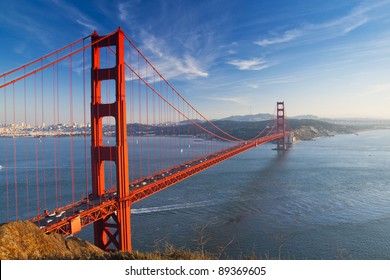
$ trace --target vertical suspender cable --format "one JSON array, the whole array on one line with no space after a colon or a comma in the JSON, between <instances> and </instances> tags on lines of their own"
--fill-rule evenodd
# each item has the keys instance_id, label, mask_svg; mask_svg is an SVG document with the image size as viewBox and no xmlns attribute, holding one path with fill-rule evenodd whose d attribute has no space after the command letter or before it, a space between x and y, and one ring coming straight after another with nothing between
<instances>
[{"instance_id":1,"label":"vertical suspender cable","mask_svg":"<svg viewBox=\"0 0 390 280\"><path fill-rule=\"evenodd\" d=\"M57 139L58 135L54 135L53 144L53 150L54 170L55 190L55 207L57 208L59 207L58 202L58 183L59 177L58 179L57 164ZM55 91L56 87L55 82L56 84L55 75L55 68L53 64L52 71L52 94L53 102L52 106L53 112L53 125L55 129L54 133L57 134L58 129L57 131L56 114L56 96Z\"/></svg>"},{"instance_id":2,"label":"vertical suspender cable","mask_svg":"<svg viewBox=\"0 0 390 280\"><path fill-rule=\"evenodd\" d=\"M129 173L131 177L130 181L136 180L135 179L135 157L134 148L135 150L134 141L134 77L132 72L130 72L131 91L130 94L130 103L128 107L130 111L130 143L131 143L129 151L130 163L131 172L129 172ZM131 57L132 56L131 51L129 55L130 59L130 66L132 62ZM130 156L130 155L134 155L132 156Z\"/></svg>"},{"instance_id":3,"label":"vertical suspender cable","mask_svg":"<svg viewBox=\"0 0 390 280\"><path fill-rule=\"evenodd\" d=\"M39 183L39 170L38 151L38 138L35 138L35 165L36 189L37 209L37 214L38 216L41 212L40 205ZM36 77L36 73L34 73L34 126L35 136L37 132L37 100Z\"/></svg>"},{"instance_id":4,"label":"vertical suspender cable","mask_svg":"<svg viewBox=\"0 0 390 280\"><path fill-rule=\"evenodd\" d=\"M148 91L148 87L145 87L145 92L146 98L145 96L146 102L146 138L147 156L147 174L150 174L150 150L149 133L149 108ZM148 71L147 64L145 64L145 79L148 79Z\"/></svg>"},{"instance_id":5,"label":"vertical suspender cable","mask_svg":"<svg viewBox=\"0 0 390 280\"><path fill-rule=\"evenodd\" d=\"M72 205L75 201L75 190L74 169L74 153L73 132L73 84L72 77L73 65L72 56L70 56L69 59L69 92L70 102L69 100L70 108L70 153L71 173L71 185L72 201ZM72 48L71 46L71 50L72 52Z\"/></svg>"},{"instance_id":6,"label":"vertical suspender cable","mask_svg":"<svg viewBox=\"0 0 390 280\"><path fill-rule=\"evenodd\" d=\"M85 184L86 188L85 189L86 198L88 201L89 187L88 164L87 155L87 130L86 109L86 67L85 46L85 38L84 37L83 42L83 121L84 133L83 137L84 143L84 156L85 176Z\"/></svg>"},{"instance_id":7,"label":"vertical suspender cable","mask_svg":"<svg viewBox=\"0 0 390 280\"><path fill-rule=\"evenodd\" d=\"M25 178L25 182L26 202L26 211L27 217L30 217L29 210L29 189L28 170L28 140L30 140L26 138L24 139L25 147L25 167L26 171ZM27 128L27 104L26 83L26 79L24 79L24 126L24 130L28 129ZM24 75L26 71L26 70L24 67Z\"/></svg>"},{"instance_id":8,"label":"vertical suspender cable","mask_svg":"<svg viewBox=\"0 0 390 280\"><path fill-rule=\"evenodd\" d=\"M159 135L160 142L159 140L160 145L159 149L160 153L160 170L166 169L165 168L164 163L165 161L163 157L163 151L162 147L163 143L163 131L160 131ZM163 108L162 99L160 98L158 98L159 104L159 122L160 130L163 130L164 119L163 118ZM159 79L160 89L160 94L163 95L162 88L162 84L161 79Z\"/></svg>"},{"instance_id":9,"label":"vertical suspender cable","mask_svg":"<svg viewBox=\"0 0 390 280\"><path fill-rule=\"evenodd\" d=\"M10 213L9 208L10 210L9 203L9 183L8 164L8 139L4 139L5 141L5 161L6 175L5 173L6 181L6 203L7 219L7 223L10 219ZM7 117L7 96L6 87L4 87L4 126L6 130L8 130ZM4 76L4 84L6 83L6 79Z\"/></svg>"},{"instance_id":10,"label":"vertical suspender cable","mask_svg":"<svg viewBox=\"0 0 390 280\"><path fill-rule=\"evenodd\" d=\"M190 134L189 123L190 122L186 121L186 131L185 133L187 134L187 138L188 152L187 154L189 159L193 160L192 156L191 155L191 139ZM187 114L188 118L191 118L189 108L190 107L186 106L187 110Z\"/></svg>"},{"instance_id":11,"label":"vertical suspender cable","mask_svg":"<svg viewBox=\"0 0 390 280\"><path fill-rule=\"evenodd\" d=\"M17 172L17 166L16 147L16 128L15 109L15 93L14 84L12 84L12 100L13 106L12 104L13 110L13 157L14 165L13 163L14 171L14 185L15 191L14 189L15 199L15 220L18 220L18 191Z\"/></svg>"},{"instance_id":12,"label":"vertical suspender cable","mask_svg":"<svg viewBox=\"0 0 390 280\"><path fill-rule=\"evenodd\" d=\"M44 133L45 128L44 117L44 74L42 69L41 74L41 105L42 103L41 114L42 114L41 123L42 130ZM47 209L47 198L46 179L46 167L48 166L43 165L43 167L42 166L43 178L44 200L44 209ZM45 162L45 152L44 145L41 146L43 147L42 150L41 154L42 162L44 164ZM44 138L46 137L40 137L40 141L44 141ZM43 66L43 59L41 62L41 66Z\"/></svg>"},{"instance_id":13,"label":"vertical suspender cable","mask_svg":"<svg viewBox=\"0 0 390 280\"><path fill-rule=\"evenodd\" d=\"M156 120L156 109L155 98L156 98L155 94L152 94L152 102L153 120L153 131L154 137L153 146L153 167L154 165L153 173L157 172L158 171L157 160L156 144L157 138L156 125L157 127ZM156 83L155 76L155 72L153 72L153 85L156 90Z\"/></svg>"},{"instance_id":14,"label":"vertical suspender cable","mask_svg":"<svg viewBox=\"0 0 390 280\"><path fill-rule=\"evenodd\" d=\"M143 172L142 171L143 166L142 147L142 126L141 124L142 120L142 116L141 97L141 82L139 78L138 80L138 102L139 118L138 123L139 121L139 133L138 131L139 138L138 136L139 142L139 149L140 153L139 158L140 156L139 163L140 161L139 173L139 177L142 177ZM140 73L140 58L139 60L140 55L138 53L138 73Z\"/></svg>"},{"instance_id":15,"label":"vertical suspender cable","mask_svg":"<svg viewBox=\"0 0 390 280\"><path fill-rule=\"evenodd\" d=\"M173 132L173 135L174 139L173 143L174 159L174 166L178 165L178 158L177 154L178 148L178 139L176 135L177 135L177 127L176 114L177 114L175 110L171 109L172 113ZM175 96L171 90L172 99L172 103L175 108Z\"/></svg>"},{"instance_id":16,"label":"vertical suspender cable","mask_svg":"<svg viewBox=\"0 0 390 280\"><path fill-rule=\"evenodd\" d=\"M169 140L169 144L167 145L170 151L172 150L172 141L171 141L173 136L172 129L172 123L171 118L170 120L171 115L169 110L170 108L167 103L165 103L166 117L166 121L167 129L169 129L168 134ZM174 165L174 161L173 160L170 153L167 155L169 158L169 166L173 166ZM169 100L169 96L168 85L166 85L166 96L167 100Z\"/></svg>"},{"instance_id":17,"label":"vertical suspender cable","mask_svg":"<svg viewBox=\"0 0 390 280\"><path fill-rule=\"evenodd\" d=\"M178 160L178 164L181 164L182 158L184 151L184 149L183 149L180 136L181 132L181 123L180 125L181 118L181 114L178 112L174 114L177 115L177 120L176 124L177 128L177 137L176 135L177 141L177 149L180 153L179 155L180 159ZM180 102L178 97L178 101L177 108L180 112Z\"/></svg>"},{"instance_id":18,"label":"vertical suspender cable","mask_svg":"<svg viewBox=\"0 0 390 280\"><path fill-rule=\"evenodd\" d=\"M57 114L57 135L60 136L60 129L59 125L61 124L60 119L60 91L59 82L60 84L59 75L59 66L57 62L56 65L56 86L57 86L56 90L57 100L56 98ZM57 169L59 188L59 205L61 206L63 205L62 196L62 188L61 169L59 165ZM60 137L56 137L57 145L57 153L58 151L57 157L57 161L60 166L61 164L61 152L60 154L61 148L61 144ZM58 59L58 53L57 55L57 61Z\"/></svg>"}]
</instances>

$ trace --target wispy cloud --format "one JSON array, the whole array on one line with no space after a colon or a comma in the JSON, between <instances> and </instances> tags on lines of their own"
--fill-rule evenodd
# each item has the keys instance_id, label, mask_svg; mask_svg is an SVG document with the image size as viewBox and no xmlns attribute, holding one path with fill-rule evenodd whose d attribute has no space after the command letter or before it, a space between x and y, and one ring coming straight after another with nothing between
<instances>
[{"instance_id":1,"label":"wispy cloud","mask_svg":"<svg viewBox=\"0 0 390 280\"><path fill-rule=\"evenodd\" d=\"M117 4L117 8L119 17L119 19L123 22L129 23L133 21L135 12L137 8L140 3L140 0L132 0L130 1L120 2Z\"/></svg>"},{"instance_id":2,"label":"wispy cloud","mask_svg":"<svg viewBox=\"0 0 390 280\"><path fill-rule=\"evenodd\" d=\"M263 47L270 45L282 43L285 43L293 40L297 38L302 35L303 31L301 30L295 29L291 29L293 30L288 30L284 32L281 36L277 37L263 39L253 42L256 44Z\"/></svg>"},{"instance_id":3,"label":"wispy cloud","mask_svg":"<svg viewBox=\"0 0 390 280\"><path fill-rule=\"evenodd\" d=\"M154 16L152 21L145 21L145 17L138 16L142 12L143 2L139 0L120 0L115 6L119 19L124 25L129 27L130 36L134 39L134 42L150 61L166 79L192 80L199 78L204 78L209 76L208 70L212 58L206 50L212 49L207 46L210 38L208 29L198 27L194 27L193 23L189 17L179 9L180 5L158 1L153 4L153 9L158 9L159 13ZM190 14L195 17L198 15L195 9ZM169 11L170 16L169 18L164 15Z\"/></svg>"},{"instance_id":4,"label":"wispy cloud","mask_svg":"<svg viewBox=\"0 0 390 280\"><path fill-rule=\"evenodd\" d=\"M227 64L230 64L235 66L240 70L262 70L267 68L271 66L262 58L251 58L253 59L243 60L239 60L239 59L228 61Z\"/></svg>"},{"instance_id":5,"label":"wispy cloud","mask_svg":"<svg viewBox=\"0 0 390 280\"><path fill-rule=\"evenodd\" d=\"M208 77L208 72L203 68L201 61L196 59L195 57L188 53L184 52L184 54L178 56L174 56L169 46L163 39L155 37L155 36L143 30L141 33L141 38L142 44L140 48L144 51L148 52L154 64L166 79L183 77L186 79L192 79L200 77Z\"/></svg>"},{"instance_id":6,"label":"wispy cloud","mask_svg":"<svg viewBox=\"0 0 390 280\"><path fill-rule=\"evenodd\" d=\"M98 30L98 23L97 23L85 14L79 10L76 6L72 5L67 2L60 0L52 0L52 1L57 7L61 9L63 15L67 15L72 20L86 29L86 33L90 34L94 30Z\"/></svg>"},{"instance_id":7,"label":"wispy cloud","mask_svg":"<svg viewBox=\"0 0 390 280\"><path fill-rule=\"evenodd\" d=\"M129 2L124 2L126 3L119 3L118 6L119 15L119 19L123 21L126 21L128 17L128 10Z\"/></svg>"},{"instance_id":8,"label":"wispy cloud","mask_svg":"<svg viewBox=\"0 0 390 280\"><path fill-rule=\"evenodd\" d=\"M339 60L346 59L350 61L342 61L344 64L349 62L360 63L368 59L372 62L376 61L380 61L384 62L390 59L390 33L386 33L382 33L381 35L371 39L363 41L358 44L354 42L348 42L327 48L327 52L332 54L336 58L335 62L338 62L338 64L341 64Z\"/></svg>"},{"instance_id":9,"label":"wispy cloud","mask_svg":"<svg viewBox=\"0 0 390 280\"><path fill-rule=\"evenodd\" d=\"M346 15L323 22L314 24L310 23L306 23L292 29L286 30L279 34L272 34L275 32L270 32L271 36L261 38L253 42L253 43L262 47L266 47L271 45L287 43L302 44L310 44L337 37L343 36L353 31L375 19L375 16L372 12L390 3L388 0L376 2L364 2L353 9Z\"/></svg>"},{"instance_id":10,"label":"wispy cloud","mask_svg":"<svg viewBox=\"0 0 390 280\"><path fill-rule=\"evenodd\" d=\"M3 4L8 5L2 9L8 11L0 13L0 24L3 26L13 27L16 31L15 33L24 33L23 42L27 40L38 41L43 44L50 47L52 46L50 35L52 34L52 30L39 19L45 16L42 10L38 9L33 5L29 5L27 4L20 8L16 2L11 1ZM16 52L20 51L20 49L15 49Z\"/></svg>"},{"instance_id":11,"label":"wispy cloud","mask_svg":"<svg viewBox=\"0 0 390 280\"><path fill-rule=\"evenodd\" d=\"M179 63L178 66L180 66L179 69L180 70L185 74L202 77L206 77L209 75L206 71L202 70L200 66L199 65L199 61L198 61L193 57L189 55L186 55L185 54L183 63Z\"/></svg>"},{"instance_id":12,"label":"wispy cloud","mask_svg":"<svg viewBox=\"0 0 390 280\"><path fill-rule=\"evenodd\" d=\"M91 21L87 20L83 18L79 18L81 19L77 19L76 22L84 27L92 33L93 30L97 30L97 28L95 24Z\"/></svg>"},{"instance_id":13,"label":"wispy cloud","mask_svg":"<svg viewBox=\"0 0 390 280\"><path fill-rule=\"evenodd\" d=\"M367 18L363 18L358 21L354 23L350 24L345 27L344 28L343 33L348 33L354 30L368 22L368 19Z\"/></svg>"},{"instance_id":14,"label":"wispy cloud","mask_svg":"<svg viewBox=\"0 0 390 280\"><path fill-rule=\"evenodd\" d=\"M260 86L257 84L250 83L246 85L248 86L247 87L254 89L256 89Z\"/></svg>"},{"instance_id":15,"label":"wispy cloud","mask_svg":"<svg viewBox=\"0 0 390 280\"><path fill-rule=\"evenodd\" d=\"M229 102L236 103L242 105L247 105L248 103L248 98L242 97L224 97L210 96L206 96L205 99L216 101Z\"/></svg>"}]
</instances>

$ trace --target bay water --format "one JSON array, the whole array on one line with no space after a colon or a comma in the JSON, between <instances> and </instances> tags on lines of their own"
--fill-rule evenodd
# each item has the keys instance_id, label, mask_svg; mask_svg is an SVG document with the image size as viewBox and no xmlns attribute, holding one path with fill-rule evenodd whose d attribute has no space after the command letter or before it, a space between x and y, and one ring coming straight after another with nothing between
<instances>
[{"instance_id":1,"label":"bay water","mask_svg":"<svg viewBox=\"0 0 390 280\"><path fill-rule=\"evenodd\" d=\"M253 256L266 259L390 259L390 130L378 130L319 139L295 143L287 152L274 151L275 144L266 144L239 155L133 205L131 218L133 250L150 251L163 248L167 243L177 247L208 251L223 259L242 259ZM1 216L2 222L14 214L4 208L6 204L11 208L14 200L5 197L15 197L11 190L6 190L5 181L11 184L13 180L12 145L13 140L1 138L2 154L8 153L7 176L5 170L5 164L1 161L0 180ZM85 140L75 138L73 143L75 152L74 165L77 179L85 177L86 166L84 158ZM33 152L30 159L24 156L17 165L22 170L31 169L29 182L35 181L36 165ZM88 227L76 236L93 241L92 228ZM19 204L26 192L22 190L24 173L19 175ZM30 149L30 144L17 140L18 150ZM61 169L62 178L69 178L61 185L69 185L70 176L64 176L68 169ZM60 148L68 147L69 138L61 138ZM47 164L46 174L53 173L53 165ZM19 210L19 218L23 218L22 205ZM71 199L64 189L64 199ZM56 194L47 194L48 200ZM31 142L31 151L36 145ZM51 140L45 139L48 146ZM29 205L34 204L32 197ZM38 172L43 172L41 165ZM65 148L61 153L67 153Z\"/></svg>"},{"instance_id":2,"label":"bay water","mask_svg":"<svg viewBox=\"0 0 390 280\"><path fill-rule=\"evenodd\" d=\"M222 258L239 259L254 256L259 258L288 259L390 259L390 140L390 130L383 130L344 135L296 143L291 149L285 152L272 151L274 144L267 144L237 156L135 205L132 214L133 245L136 250L148 251L167 242L175 246L209 251Z\"/></svg>"}]
</instances>

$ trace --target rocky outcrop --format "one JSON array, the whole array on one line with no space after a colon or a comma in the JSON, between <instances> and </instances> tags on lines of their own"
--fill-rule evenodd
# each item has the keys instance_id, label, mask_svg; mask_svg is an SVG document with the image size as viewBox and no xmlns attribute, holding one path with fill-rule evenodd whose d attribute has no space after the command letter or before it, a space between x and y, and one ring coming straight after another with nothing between
<instances>
[{"instance_id":1,"label":"rocky outcrop","mask_svg":"<svg viewBox=\"0 0 390 280\"><path fill-rule=\"evenodd\" d=\"M288 121L288 130L292 130L296 139L299 140L312 140L316 138L334 136L340 134L345 134L354 133L360 130L357 126L334 124L326 122L315 120L297 120L293 119Z\"/></svg>"},{"instance_id":2,"label":"rocky outcrop","mask_svg":"<svg viewBox=\"0 0 390 280\"><path fill-rule=\"evenodd\" d=\"M295 136L297 140L312 140L319 137L326 137L333 136L338 134L340 134L335 131L322 128L316 128L312 126L303 126L298 129L294 130L294 136Z\"/></svg>"},{"instance_id":3,"label":"rocky outcrop","mask_svg":"<svg viewBox=\"0 0 390 280\"><path fill-rule=\"evenodd\" d=\"M30 259L87 259L93 255L97 257L102 256L106 253L88 242L75 237L66 238L62 235L54 233L52 234L44 234L35 224L28 221L17 221L0 225L0 259Z\"/></svg>"},{"instance_id":4,"label":"rocky outcrop","mask_svg":"<svg viewBox=\"0 0 390 280\"><path fill-rule=\"evenodd\" d=\"M102 250L88 242L75 237L71 237L67 238L62 235L54 233L48 234L44 234L35 224L28 221L17 221L0 225L0 260L34 260L38 259L42 260L46 259L59 260L66 259L71 260L80 259L87 260L92 259L115 260L133 260L137 259L142 260L206 260L214 258L214 257L202 251L193 251L184 248L178 249L169 244L165 244L163 248L152 252L144 253L136 251L132 253L126 252L107 252Z\"/></svg>"}]
</instances>

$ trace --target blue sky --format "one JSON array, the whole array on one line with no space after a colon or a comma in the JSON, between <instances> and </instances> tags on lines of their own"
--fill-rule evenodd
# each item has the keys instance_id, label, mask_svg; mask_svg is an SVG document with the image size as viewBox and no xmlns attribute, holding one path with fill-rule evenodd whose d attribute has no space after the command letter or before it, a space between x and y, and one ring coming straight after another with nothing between
<instances>
[{"instance_id":1,"label":"blue sky","mask_svg":"<svg viewBox=\"0 0 390 280\"><path fill-rule=\"evenodd\" d=\"M390 118L390 0L366 1L313 0L309 1L254 1L236 0L232 1L214 0L180 1L156 0L114 1L16 0L12 1L0 0L0 37L2 41L0 56L0 74L61 47L96 30L101 35L111 32L121 26L146 56L189 102L210 119L252 113L272 113L277 101L285 101L288 116L313 114L323 117L373 117Z\"/></svg>"}]
</instances>

